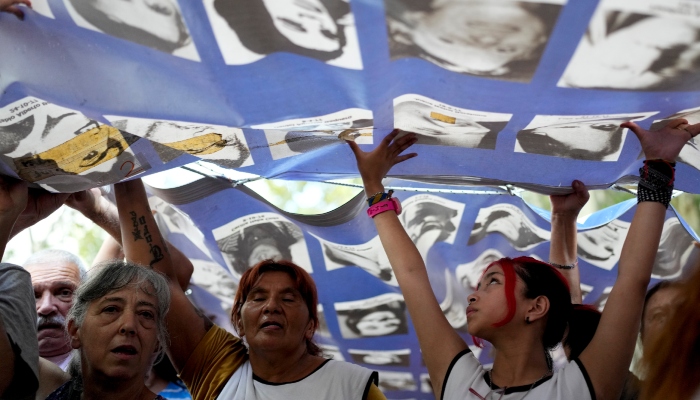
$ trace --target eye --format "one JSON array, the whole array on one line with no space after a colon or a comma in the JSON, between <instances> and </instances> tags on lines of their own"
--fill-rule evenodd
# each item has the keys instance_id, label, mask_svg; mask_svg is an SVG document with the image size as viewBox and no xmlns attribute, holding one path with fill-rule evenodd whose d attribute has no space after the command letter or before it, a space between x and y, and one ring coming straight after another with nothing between
<instances>
[{"instance_id":1,"label":"eye","mask_svg":"<svg viewBox=\"0 0 700 400\"><path fill-rule=\"evenodd\" d=\"M102 312L104 313L108 313L108 314L117 312L118 310L119 309L115 306L107 306L103 308Z\"/></svg>"},{"instance_id":2,"label":"eye","mask_svg":"<svg viewBox=\"0 0 700 400\"><path fill-rule=\"evenodd\" d=\"M153 312L149 311L142 311L144 312L140 312L139 315L149 320L153 320L155 319L155 315Z\"/></svg>"},{"instance_id":3,"label":"eye","mask_svg":"<svg viewBox=\"0 0 700 400\"><path fill-rule=\"evenodd\" d=\"M488 284L489 285L496 284L500 283L498 279L494 278L491 278Z\"/></svg>"},{"instance_id":4,"label":"eye","mask_svg":"<svg viewBox=\"0 0 700 400\"><path fill-rule=\"evenodd\" d=\"M66 298L71 298L73 294L73 290L66 288L64 288L59 291L58 296Z\"/></svg>"}]
</instances>

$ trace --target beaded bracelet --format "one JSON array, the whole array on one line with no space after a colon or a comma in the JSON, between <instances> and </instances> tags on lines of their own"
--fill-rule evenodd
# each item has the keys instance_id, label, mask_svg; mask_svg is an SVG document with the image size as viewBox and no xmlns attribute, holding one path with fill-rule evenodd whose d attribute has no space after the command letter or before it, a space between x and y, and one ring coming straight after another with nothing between
<instances>
[{"instance_id":1,"label":"beaded bracelet","mask_svg":"<svg viewBox=\"0 0 700 400\"><path fill-rule=\"evenodd\" d=\"M367 198L368 206L370 207L375 204L379 203L381 201L391 198L392 194L393 194L393 190L389 190L387 194L387 192L378 192L372 195Z\"/></svg>"},{"instance_id":2,"label":"beaded bracelet","mask_svg":"<svg viewBox=\"0 0 700 400\"><path fill-rule=\"evenodd\" d=\"M673 186L675 179L675 163L670 163L663 160L644 160L644 166L639 170L640 176L638 187L638 203L649 201L662 203L667 209L670 203L673 191Z\"/></svg>"},{"instance_id":3,"label":"beaded bracelet","mask_svg":"<svg viewBox=\"0 0 700 400\"><path fill-rule=\"evenodd\" d=\"M578 265L578 260L576 260L571 264L565 265L554 263L550 261L549 264L559 269L566 270L570 270L576 268Z\"/></svg>"}]
</instances>

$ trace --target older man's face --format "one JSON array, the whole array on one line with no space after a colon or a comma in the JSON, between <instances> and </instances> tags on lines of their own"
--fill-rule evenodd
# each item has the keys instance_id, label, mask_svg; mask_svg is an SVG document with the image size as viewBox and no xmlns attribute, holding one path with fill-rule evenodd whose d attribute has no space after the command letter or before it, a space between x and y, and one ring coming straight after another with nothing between
<instances>
[{"instance_id":1,"label":"older man's face","mask_svg":"<svg viewBox=\"0 0 700 400\"><path fill-rule=\"evenodd\" d=\"M72 350L69 341L65 325L65 318L73 302L73 294L80 282L80 272L77 266L69 262L46 262L48 263L31 264L24 267L30 273L36 301L36 307L38 318L38 336L40 355L44 357L54 357L67 353Z\"/></svg>"}]
</instances>

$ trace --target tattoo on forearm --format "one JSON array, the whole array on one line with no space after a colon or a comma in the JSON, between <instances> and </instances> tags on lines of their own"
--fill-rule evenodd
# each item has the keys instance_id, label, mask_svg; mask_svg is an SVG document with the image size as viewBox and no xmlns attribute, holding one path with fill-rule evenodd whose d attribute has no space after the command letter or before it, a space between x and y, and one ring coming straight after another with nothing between
<instances>
[{"instance_id":1,"label":"tattoo on forearm","mask_svg":"<svg viewBox=\"0 0 700 400\"><path fill-rule=\"evenodd\" d=\"M147 221L144 215L138 217L135 212L131 211L130 213L132 221L134 225L134 230L132 233L134 236L134 242L140 239L144 239L151 249L149 250L153 257L150 263L150 266L163 259L164 257L163 251L160 246L153 244L153 238L150 233L148 228Z\"/></svg>"}]
</instances>

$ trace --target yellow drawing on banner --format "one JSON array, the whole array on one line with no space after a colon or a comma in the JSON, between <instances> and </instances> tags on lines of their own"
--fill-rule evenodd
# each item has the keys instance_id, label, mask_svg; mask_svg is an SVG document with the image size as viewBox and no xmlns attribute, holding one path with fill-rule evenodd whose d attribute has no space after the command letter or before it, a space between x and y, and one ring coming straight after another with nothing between
<instances>
[{"instance_id":1,"label":"yellow drawing on banner","mask_svg":"<svg viewBox=\"0 0 700 400\"><path fill-rule=\"evenodd\" d=\"M59 175L77 175L121 155L135 140L131 138L127 139L118 129L107 125L99 125L55 147L40 153L15 159L14 161L19 177L28 182L36 182L49 177Z\"/></svg>"},{"instance_id":2,"label":"yellow drawing on banner","mask_svg":"<svg viewBox=\"0 0 700 400\"><path fill-rule=\"evenodd\" d=\"M435 112L431 112L430 114L430 118L433 119L437 120L450 124L455 124L456 122L456 118L439 113Z\"/></svg>"},{"instance_id":3,"label":"yellow drawing on banner","mask_svg":"<svg viewBox=\"0 0 700 400\"><path fill-rule=\"evenodd\" d=\"M165 145L174 149L186 152L192 155L206 155L218 152L224 148L228 143L228 141L222 139L222 135L217 133L209 133L204 135L203 135L175 142L167 143L162 143Z\"/></svg>"}]
</instances>

